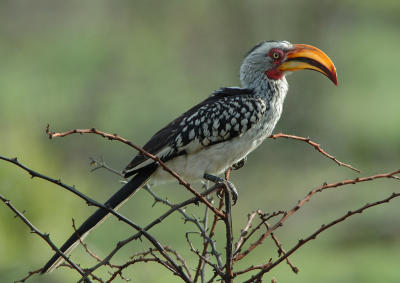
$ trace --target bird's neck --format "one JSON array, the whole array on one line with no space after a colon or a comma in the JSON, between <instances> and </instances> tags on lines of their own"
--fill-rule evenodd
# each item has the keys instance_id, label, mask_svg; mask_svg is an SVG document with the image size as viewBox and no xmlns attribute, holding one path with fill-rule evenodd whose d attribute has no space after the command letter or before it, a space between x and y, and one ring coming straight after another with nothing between
<instances>
[{"instance_id":1,"label":"bird's neck","mask_svg":"<svg viewBox=\"0 0 400 283\"><path fill-rule=\"evenodd\" d=\"M274 101L282 105L288 90L288 84L286 80L285 76L277 80L273 80L268 78L263 72L242 72L240 77L241 83L243 88L249 88L254 90L256 95L258 95L264 98L270 102Z\"/></svg>"}]
</instances>

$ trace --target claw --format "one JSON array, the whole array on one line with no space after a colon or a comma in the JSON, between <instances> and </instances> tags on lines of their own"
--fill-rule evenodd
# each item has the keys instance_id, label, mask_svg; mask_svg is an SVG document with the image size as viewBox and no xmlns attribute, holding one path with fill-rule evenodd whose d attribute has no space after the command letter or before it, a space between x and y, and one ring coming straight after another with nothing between
<instances>
[{"instance_id":1,"label":"claw","mask_svg":"<svg viewBox=\"0 0 400 283\"><path fill-rule=\"evenodd\" d=\"M204 174L204 177L205 179L215 183L215 184L224 186L229 193L231 194L232 198L233 205L235 205L237 201L238 197L238 192L236 188L233 184L233 183L222 178L208 174ZM219 198L222 198L222 190L217 194Z\"/></svg>"},{"instance_id":2,"label":"claw","mask_svg":"<svg viewBox=\"0 0 400 283\"><path fill-rule=\"evenodd\" d=\"M231 192L233 205L235 205L237 201L238 197L238 192L236 188L232 182L228 181L225 180L225 183L229 192L230 194Z\"/></svg>"}]
</instances>

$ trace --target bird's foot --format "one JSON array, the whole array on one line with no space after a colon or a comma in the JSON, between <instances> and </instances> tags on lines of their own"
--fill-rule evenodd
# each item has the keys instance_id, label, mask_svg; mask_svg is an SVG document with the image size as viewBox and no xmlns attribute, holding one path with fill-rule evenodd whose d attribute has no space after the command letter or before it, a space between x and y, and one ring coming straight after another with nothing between
<instances>
[{"instance_id":1,"label":"bird's foot","mask_svg":"<svg viewBox=\"0 0 400 283\"><path fill-rule=\"evenodd\" d=\"M204 179L208 180L216 184L216 185L220 185L224 187L231 195L232 197L233 205L235 205L238 198L238 192L236 188L233 183L220 177L212 175L205 173L204 175ZM220 193L219 192L218 197L222 197Z\"/></svg>"},{"instance_id":2,"label":"bird's foot","mask_svg":"<svg viewBox=\"0 0 400 283\"><path fill-rule=\"evenodd\" d=\"M240 160L236 163L232 165L232 169L235 170L237 170L243 167L245 164L247 160L247 156L244 157L244 158Z\"/></svg>"}]
</instances>

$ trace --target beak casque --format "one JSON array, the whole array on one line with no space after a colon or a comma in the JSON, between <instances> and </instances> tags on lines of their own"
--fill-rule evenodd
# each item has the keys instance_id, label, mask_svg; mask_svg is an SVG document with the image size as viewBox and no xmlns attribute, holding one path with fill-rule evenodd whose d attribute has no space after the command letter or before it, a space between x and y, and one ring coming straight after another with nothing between
<instances>
[{"instance_id":1,"label":"beak casque","mask_svg":"<svg viewBox=\"0 0 400 283\"><path fill-rule=\"evenodd\" d=\"M329 78L337 86L337 79L336 70L334 65L330 58L322 51L314 46L303 44L294 44L292 50L288 52L285 60L278 68L281 72L295 71L305 69L309 69L317 71L323 74Z\"/></svg>"}]
</instances>

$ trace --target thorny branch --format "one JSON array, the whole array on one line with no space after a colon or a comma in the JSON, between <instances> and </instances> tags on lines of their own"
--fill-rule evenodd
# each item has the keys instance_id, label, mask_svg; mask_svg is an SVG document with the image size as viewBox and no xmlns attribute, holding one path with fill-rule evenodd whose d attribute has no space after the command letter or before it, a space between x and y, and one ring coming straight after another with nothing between
<instances>
[{"instance_id":1,"label":"thorny branch","mask_svg":"<svg viewBox=\"0 0 400 283\"><path fill-rule=\"evenodd\" d=\"M315 195L316 193L321 192L327 189L339 187L351 184L356 184L361 182L370 181L377 179L384 178L390 178L399 180L399 176L395 176L400 173L400 169L389 173L379 174L367 177L351 179L352 180L346 180L339 182L328 184L326 183L321 186L316 188L311 191L289 211L284 213L280 220L276 222L273 226L245 251L242 253L237 255L234 259L234 261L240 260L251 252L255 248L262 243L262 241L272 233L279 227L280 227L285 223L287 219L297 211Z\"/></svg>"},{"instance_id":2,"label":"thorny branch","mask_svg":"<svg viewBox=\"0 0 400 283\"><path fill-rule=\"evenodd\" d=\"M20 211L11 204L10 200L7 199L1 195L0 196L0 200L11 210L15 213L17 217L21 219L25 225L29 227L32 233L36 234L41 238L58 254L64 258L73 268L74 269L82 275L84 275L84 273L81 268L69 259L64 253L60 251L57 247L50 239L50 238L49 234L42 233L39 229L34 226ZM39 271L35 271L29 272L29 276L23 279L19 282L23 282L32 275L42 270L40 269ZM85 282L91 282L88 278ZM0 156L0 158L4 160L4 158Z\"/></svg>"},{"instance_id":3,"label":"thorny branch","mask_svg":"<svg viewBox=\"0 0 400 283\"><path fill-rule=\"evenodd\" d=\"M91 273L98 269L98 268L107 264L120 249L129 243L140 238L142 234L139 232L125 239L120 241L116 246L103 260L103 261L88 269L86 269L87 273ZM161 223L165 219L180 208L184 207L191 204L197 203L200 200L196 197L193 197L174 206L159 217L153 221L143 228L144 231L148 231L156 225ZM211 193L218 189L218 186L214 186L209 189L203 192L201 195L206 196Z\"/></svg>"},{"instance_id":4,"label":"thorny branch","mask_svg":"<svg viewBox=\"0 0 400 283\"><path fill-rule=\"evenodd\" d=\"M54 179L39 173L25 166L18 161L17 158L7 158L0 156L0 159L7 161L14 164L28 172L32 178L37 177L45 180L55 184L73 193L81 198L85 200L88 205L92 205L103 209L107 211L136 230L153 244L164 258L175 268L175 272L181 276L186 282L190 281L186 274L184 273L182 269L164 250L162 245L152 236L145 230L127 218L109 207L102 204L90 198L84 194L75 189L74 187L66 185L59 180ZM83 272L80 268L76 266L76 270L83 276L81 280L82 280L86 283L91 272ZM58 250L59 251L55 250L65 259L68 258ZM56 247L54 244L47 242L52 246L54 251ZM71 261L67 260L68 263L75 267ZM45 239L44 235L40 237Z\"/></svg>"},{"instance_id":5,"label":"thorny branch","mask_svg":"<svg viewBox=\"0 0 400 283\"><path fill-rule=\"evenodd\" d=\"M265 273L269 271L280 263L306 243L316 238L319 234L335 225L356 214L362 213L365 210L372 207L382 204L390 202L391 200L400 196L400 193L392 193L391 195L384 199L377 201L373 203L368 203L360 208L355 210L349 211L344 215L334 220L328 224L324 225L324 224L317 230L305 239L300 239L296 245L283 255L274 262L262 269L260 272L253 276L248 280L243 283L255 282L256 279L260 279Z\"/></svg>"},{"instance_id":6,"label":"thorny branch","mask_svg":"<svg viewBox=\"0 0 400 283\"><path fill-rule=\"evenodd\" d=\"M51 140L52 139L58 137L64 137L73 134L77 133L82 134L94 134L99 135L110 140L116 140L126 144L132 147L138 151L142 154L155 161L167 172L171 175L176 178L179 183L185 187L198 198L202 202L206 205L216 214L221 217L223 217L223 213L219 211L199 193L187 182L180 176L174 171L169 168L160 158L149 153L142 148L134 144L130 141L124 138L123 138L116 134L111 134L104 132L98 130L94 128L88 129L76 129L61 133L51 132L48 124L46 128L46 132Z\"/></svg>"},{"instance_id":7,"label":"thorny branch","mask_svg":"<svg viewBox=\"0 0 400 283\"><path fill-rule=\"evenodd\" d=\"M296 274L298 270L289 260L289 256L296 252L299 248L326 230L354 215L360 213L369 208L386 203L395 198L400 196L400 193L395 193L384 199L351 211L327 224L322 226L309 236L301 240L288 251L284 250L281 243L273 232L283 225L289 217L295 213L317 193L329 189L362 182L385 178L400 180L400 170L366 177L347 180L329 184L325 183L311 191L289 211L279 211L268 214L258 210L249 214L247 223L239 234L234 245L234 234L232 229L231 206L230 194L225 192L225 199L221 198L218 208L214 207L208 195L221 187L216 185L200 193L184 180L175 172L168 168L159 158L148 153L131 142L115 134L110 134L94 129L77 129L61 133L50 132L48 125L46 132L50 138L62 137L77 133L84 134L96 134L108 139L122 142L134 148L144 155L158 162L162 168L177 179L179 183L192 192L196 196L178 204L174 204L160 198L149 188L145 188L154 198L155 203L161 203L169 207L167 211L144 227L139 226L125 217L81 193L72 186L65 185L60 181L38 173L28 168L16 159L11 159L0 156L0 159L10 162L26 171L33 177L37 177L53 183L66 189L86 201L88 205L93 205L104 209L138 231L133 235L119 242L113 250L103 259L92 253L84 242L80 240L87 253L96 259L97 263L93 267L82 270L65 255L58 251L67 262L69 267L77 270L82 276L79 282L90 282L89 275L94 281L103 282L111 282L118 276L127 281L122 272L131 265L142 262L155 262L163 266L186 282L198 282L200 277L202 283L206 281L205 267L211 267L214 273L207 282L213 282L219 277L224 282L231 282L238 276L251 272L253 275L246 282L260 282L264 275L285 260ZM198 231L185 233L186 239L192 252L194 252L198 260L195 268L175 250L161 244L146 231L158 224L175 212L182 214L185 223L193 223ZM261 245L268 235L278 248L278 256L275 260L271 258L265 263L257 265L252 264L247 268L240 270L234 270L234 263L242 259ZM139 239L143 235L155 247L132 256L130 260L120 265L111 264L110 261L119 250L131 241ZM340 161L322 149L320 145L307 138L283 134L270 135L274 139L282 137L306 142L322 154L341 166L347 167L355 171L360 172L359 170L350 165ZM219 219L223 222L226 236L225 259L225 264L222 263L221 254L217 248L214 237ZM200 202L205 203L206 209L202 222L195 216L189 216L183 207ZM113 269L108 280L104 281L92 273L102 266L108 266ZM92 165L96 166L92 171L103 168L121 176L119 171L112 169L101 157L101 160L92 159ZM198 250L189 238L190 233L198 235L203 239L202 249ZM256 241L247 246L247 242L263 227L267 228ZM50 240L48 234L42 234L37 230L36 234L42 237L52 249L57 248ZM19 216L28 227L36 229L21 212ZM24 282L33 275L42 271L39 269L31 272L18 282ZM207 225L209 209L213 214L211 225ZM9 202L4 197L0 196L2 201L15 212ZM281 215L280 219L271 226L268 221ZM257 215L261 221L256 226L252 227ZM228 180L230 171L228 170L224 179ZM194 277L190 274L195 271ZM171 256L175 256L176 262Z\"/></svg>"},{"instance_id":8,"label":"thorny branch","mask_svg":"<svg viewBox=\"0 0 400 283\"><path fill-rule=\"evenodd\" d=\"M310 140L310 138L306 138L293 135L284 134L282 133L277 133L279 134L274 134L269 136L268 138L276 139L279 138L284 138L297 140L306 142L307 143L312 146L318 151L325 156L332 160L340 166L343 166L351 169L359 173L361 172L360 170L354 167L349 164L344 163L340 161L335 157L329 154L321 148L320 144L317 143Z\"/></svg>"}]
</instances>

